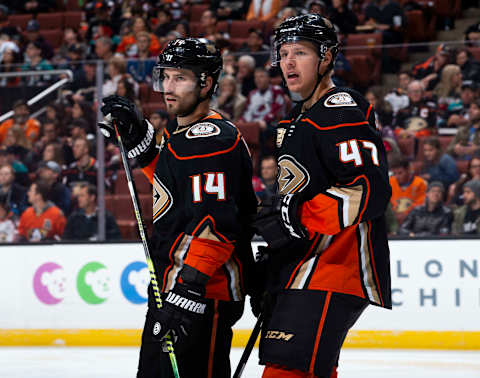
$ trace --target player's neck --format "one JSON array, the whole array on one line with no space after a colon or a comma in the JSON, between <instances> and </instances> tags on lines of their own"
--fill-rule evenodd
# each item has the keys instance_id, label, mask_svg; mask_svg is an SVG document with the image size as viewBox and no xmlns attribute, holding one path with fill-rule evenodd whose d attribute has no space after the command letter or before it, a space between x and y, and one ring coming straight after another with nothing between
<instances>
[{"instance_id":1,"label":"player's neck","mask_svg":"<svg viewBox=\"0 0 480 378\"><path fill-rule=\"evenodd\" d=\"M302 107L302 111L306 111L310 109L317 101L325 95L327 91L329 91L333 86L334 88L334 84L331 79L329 75L321 81L311 98L306 102L304 103Z\"/></svg>"},{"instance_id":2,"label":"player's neck","mask_svg":"<svg viewBox=\"0 0 480 378\"><path fill-rule=\"evenodd\" d=\"M185 126L193 123L203 118L208 115L210 111L209 107L210 103L211 102L207 100L202 102L197 106L193 112L188 115L184 117L177 116L177 122L179 126Z\"/></svg>"}]
</instances>

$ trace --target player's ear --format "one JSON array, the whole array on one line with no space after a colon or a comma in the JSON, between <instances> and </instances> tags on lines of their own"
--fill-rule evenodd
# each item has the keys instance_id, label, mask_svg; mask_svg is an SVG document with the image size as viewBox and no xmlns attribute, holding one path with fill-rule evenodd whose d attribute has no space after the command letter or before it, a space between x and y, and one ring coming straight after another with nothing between
<instances>
[{"instance_id":1,"label":"player's ear","mask_svg":"<svg viewBox=\"0 0 480 378\"><path fill-rule=\"evenodd\" d=\"M326 52L322 63L328 66L332 61L333 57L331 51L332 50L327 50Z\"/></svg>"},{"instance_id":2,"label":"player's ear","mask_svg":"<svg viewBox=\"0 0 480 378\"><path fill-rule=\"evenodd\" d=\"M213 85L213 79L211 76L207 76L206 80L205 81L205 86L201 89L201 93L202 97L206 96L208 92L209 92Z\"/></svg>"}]
</instances>

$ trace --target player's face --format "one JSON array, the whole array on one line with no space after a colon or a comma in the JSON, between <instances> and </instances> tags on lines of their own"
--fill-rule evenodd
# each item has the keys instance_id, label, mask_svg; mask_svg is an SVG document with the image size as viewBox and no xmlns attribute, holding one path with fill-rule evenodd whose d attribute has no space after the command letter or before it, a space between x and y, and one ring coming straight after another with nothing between
<instances>
[{"instance_id":1,"label":"player's face","mask_svg":"<svg viewBox=\"0 0 480 378\"><path fill-rule=\"evenodd\" d=\"M280 66L287 85L290 91L301 94L302 98L306 98L312 91L316 85L317 77L317 71L319 59L315 47L311 43L303 41L292 43L286 43L281 46L280 51Z\"/></svg>"},{"instance_id":2,"label":"player's face","mask_svg":"<svg viewBox=\"0 0 480 378\"><path fill-rule=\"evenodd\" d=\"M165 101L167 110L170 114L178 115L187 114L197 101L199 94L199 88L195 74L192 71L184 69L174 69L166 68L163 73L163 77L161 83L163 88Z\"/></svg>"}]
</instances>

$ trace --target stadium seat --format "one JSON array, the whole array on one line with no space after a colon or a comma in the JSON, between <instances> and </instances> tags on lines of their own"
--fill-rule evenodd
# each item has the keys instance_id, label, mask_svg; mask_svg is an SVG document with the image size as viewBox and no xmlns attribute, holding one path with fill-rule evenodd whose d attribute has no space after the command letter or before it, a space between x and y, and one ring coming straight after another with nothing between
<instances>
[{"instance_id":1,"label":"stadium seat","mask_svg":"<svg viewBox=\"0 0 480 378\"><path fill-rule=\"evenodd\" d=\"M149 102L155 103L158 102L164 102L163 94L159 92L154 91L153 88L150 88L149 97Z\"/></svg>"},{"instance_id":2,"label":"stadium seat","mask_svg":"<svg viewBox=\"0 0 480 378\"><path fill-rule=\"evenodd\" d=\"M405 13L407 20L407 26L405 36L408 42L420 42L427 41L427 30L425 27L425 21L423 13L421 10L413 10Z\"/></svg>"},{"instance_id":3,"label":"stadium seat","mask_svg":"<svg viewBox=\"0 0 480 378\"><path fill-rule=\"evenodd\" d=\"M81 21L83 21L84 17L84 13L81 11L66 11L68 12L64 12L64 27L77 28L78 28Z\"/></svg>"},{"instance_id":4,"label":"stadium seat","mask_svg":"<svg viewBox=\"0 0 480 378\"><path fill-rule=\"evenodd\" d=\"M209 9L209 4L195 4L190 7L189 20L191 22L199 22L203 13L205 10Z\"/></svg>"},{"instance_id":5,"label":"stadium seat","mask_svg":"<svg viewBox=\"0 0 480 378\"><path fill-rule=\"evenodd\" d=\"M347 38L346 45L345 54L346 56L357 55L369 55L376 58L381 56L381 51L382 37L381 33L359 33L357 34L349 34Z\"/></svg>"},{"instance_id":6,"label":"stadium seat","mask_svg":"<svg viewBox=\"0 0 480 378\"><path fill-rule=\"evenodd\" d=\"M202 33L202 27L200 22L190 22L189 24L190 32L190 36L193 37L199 37Z\"/></svg>"},{"instance_id":7,"label":"stadium seat","mask_svg":"<svg viewBox=\"0 0 480 378\"><path fill-rule=\"evenodd\" d=\"M233 51L236 51L242 47L247 41L247 39L245 38L231 38L230 41L231 46Z\"/></svg>"},{"instance_id":8,"label":"stadium seat","mask_svg":"<svg viewBox=\"0 0 480 378\"><path fill-rule=\"evenodd\" d=\"M137 190L139 194L148 194L151 196L152 191L152 187L150 183L143 172L138 168L133 170L133 177L136 187Z\"/></svg>"},{"instance_id":9,"label":"stadium seat","mask_svg":"<svg viewBox=\"0 0 480 378\"><path fill-rule=\"evenodd\" d=\"M83 0L66 0L66 4L65 6L67 11L70 11L81 10L82 6L84 2ZM81 3L82 5L79 4Z\"/></svg>"},{"instance_id":10,"label":"stadium seat","mask_svg":"<svg viewBox=\"0 0 480 378\"><path fill-rule=\"evenodd\" d=\"M346 57L349 62L352 69L351 74L351 79L355 85L366 88L370 85L375 81L379 79L380 73L380 69L376 67L374 60L371 56L367 55L350 55ZM375 71L376 68L379 71Z\"/></svg>"},{"instance_id":11,"label":"stadium seat","mask_svg":"<svg viewBox=\"0 0 480 378\"><path fill-rule=\"evenodd\" d=\"M41 31L42 30L58 29L62 29L64 26L64 14L60 12L55 12L57 13L39 13L37 16L37 20L39 23ZM77 26L78 28L78 23Z\"/></svg>"},{"instance_id":12,"label":"stadium seat","mask_svg":"<svg viewBox=\"0 0 480 378\"><path fill-rule=\"evenodd\" d=\"M52 30L40 30L40 35L46 40L50 43L53 48L58 48L61 44L63 40L63 36L64 34L62 29L56 29Z\"/></svg>"},{"instance_id":13,"label":"stadium seat","mask_svg":"<svg viewBox=\"0 0 480 378\"><path fill-rule=\"evenodd\" d=\"M15 15L10 15L8 19L10 25L13 26L19 27L23 30L25 30L28 23L32 18L32 14L13 14Z\"/></svg>"},{"instance_id":14,"label":"stadium seat","mask_svg":"<svg viewBox=\"0 0 480 378\"><path fill-rule=\"evenodd\" d=\"M216 26L216 31L218 32L225 33L225 32L229 33L230 25L228 21L219 21Z\"/></svg>"},{"instance_id":15,"label":"stadium seat","mask_svg":"<svg viewBox=\"0 0 480 378\"><path fill-rule=\"evenodd\" d=\"M139 240L138 232L138 228L137 224L135 220L117 220L118 225L123 239L128 240Z\"/></svg>"},{"instance_id":16,"label":"stadium seat","mask_svg":"<svg viewBox=\"0 0 480 378\"><path fill-rule=\"evenodd\" d=\"M263 22L261 21L252 20L252 21L235 20L231 22L230 31L230 38L248 38L249 30L253 28L259 30L263 32Z\"/></svg>"}]
</instances>

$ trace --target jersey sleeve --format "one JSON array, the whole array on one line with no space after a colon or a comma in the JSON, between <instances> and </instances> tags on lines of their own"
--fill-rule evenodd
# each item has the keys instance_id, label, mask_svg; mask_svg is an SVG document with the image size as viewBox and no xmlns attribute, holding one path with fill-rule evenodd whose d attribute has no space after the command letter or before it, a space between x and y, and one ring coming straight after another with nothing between
<instances>
[{"instance_id":1,"label":"jersey sleeve","mask_svg":"<svg viewBox=\"0 0 480 378\"><path fill-rule=\"evenodd\" d=\"M300 211L300 219L311 234L318 233L332 235L338 234L344 228L382 216L391 196L391 189L388 178L388 172L385 149L382 141L378 133L372 125L375 121L371 119L374 112L370 112L368 122L366 118L367 114L359 110L349 109L350 117L344 117L351 121L317 129L317 150L331 179L328 186L302 205Z\"/></svg>"}]
</instances>

